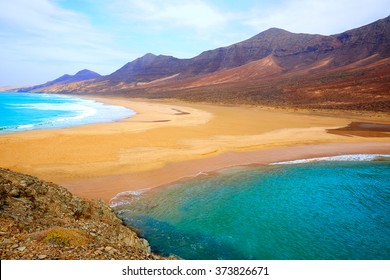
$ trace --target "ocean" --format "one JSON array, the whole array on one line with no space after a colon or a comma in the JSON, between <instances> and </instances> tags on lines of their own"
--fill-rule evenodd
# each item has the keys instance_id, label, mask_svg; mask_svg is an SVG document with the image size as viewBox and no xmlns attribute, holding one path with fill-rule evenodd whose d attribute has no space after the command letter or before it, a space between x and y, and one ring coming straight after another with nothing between
<instances>
[{"instance_id":1,"label":"ocean","mask_svg":"<svg viewBox=\"0 0 390 280\"><path fill-rule=\"evenodd\" d=\"M61 95L38 93L14 93L0 92L0 110L1 114L0 123L0 133L10 133L28 130L45 129L61 128L96 123L110 122L115 121L132 116L135 112L124 107L105 104L96 101Z\"/></svg>"},{"instance_id":2,"label":"ocean","mask_svg":"<svg viewBox=\"0 0 390 280\"><path fill-rule=\"evenodd\" d=\"M295 260L325 260L390 259L390 156L382 155L351 155L281 163L267 166L230 168L209 176L199 176L192 179L166 186L145 191L121 193L112 202L115 210L128 225L139 229L141 236L148 240L153 251L166 255L173 254L186 259Z\"/></svg>"}]
</instances>

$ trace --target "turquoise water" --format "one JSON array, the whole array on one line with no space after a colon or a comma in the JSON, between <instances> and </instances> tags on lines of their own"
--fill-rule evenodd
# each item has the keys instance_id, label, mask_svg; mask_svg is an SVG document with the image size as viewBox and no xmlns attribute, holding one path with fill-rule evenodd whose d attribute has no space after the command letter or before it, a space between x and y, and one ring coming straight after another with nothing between
<instances>
[{"instance_id":1,"label":"turquoise water","mask_svg":"<svg viewBox=\"0 0 390 280\"><path fill-rule=\"evenodd\" d=\"M132 116L135 112L124 107L109 105L89 100L60 95L51 94L25 93L14 93L0 92L0 133L8 133L28 130L41 129L60 128L94 123L109 122L118 120Z\"/></svg>"},{"instance_id":2,"label":"turquoise water","mask_svg":"<svg viewBox=\"0 0 390 280\"><path fill-rule=\"evenodd\" d=\"M229 169L215 176L201 177L166 187L154 189L145 192L121 194L113 200L116 210L128 224L139 229L141 233L150 243L153 250L163 254L173 254L188 259L390 259L390 164L389 157L375 157L375 161L329 161Z\"/></svg>"}]
</instances>

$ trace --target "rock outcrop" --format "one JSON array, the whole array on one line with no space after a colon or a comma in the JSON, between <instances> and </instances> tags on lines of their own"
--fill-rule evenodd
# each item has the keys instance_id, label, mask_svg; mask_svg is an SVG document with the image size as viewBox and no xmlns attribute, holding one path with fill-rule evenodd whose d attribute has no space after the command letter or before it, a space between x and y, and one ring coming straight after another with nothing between
<instances>
[{"instance_id":1,"label":"rock outcrop","mask_svg":"<svg viewBox=\"0 0 390 280\"><path fill-rule=\"evenodd\" d=\"M63 187L43 181L31 176L25 175L0 168L0 259L81 259L85 260L94 259L159 259L164 258L151 252L147 241L138 237L133 230L125 226L109 206L102 201L90 201L76 197Z\"/></svg>"}]
</instances>

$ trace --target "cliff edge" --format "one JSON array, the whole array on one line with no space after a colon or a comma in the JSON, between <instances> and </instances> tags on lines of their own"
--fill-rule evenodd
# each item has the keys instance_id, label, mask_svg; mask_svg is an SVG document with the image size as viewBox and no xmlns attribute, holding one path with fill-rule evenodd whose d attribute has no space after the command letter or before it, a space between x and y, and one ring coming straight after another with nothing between
<instances>
[{"instance_id":1,"label":"cliff edge","mask_svg":"<svg viewBox=\"0 0 390 280\"><path fill-rule=\"evenodd\" d=\"M138 237L133 230L125 226L109 206L102 201L90 201L76 197L63 187L50 183L42 181L34 177L14 172L0 168L0 256L2 260L7 259L80 259L84 260L95 259L162 259L163 257L152 253L147 241Z\"/></svg>"}]
</instances>

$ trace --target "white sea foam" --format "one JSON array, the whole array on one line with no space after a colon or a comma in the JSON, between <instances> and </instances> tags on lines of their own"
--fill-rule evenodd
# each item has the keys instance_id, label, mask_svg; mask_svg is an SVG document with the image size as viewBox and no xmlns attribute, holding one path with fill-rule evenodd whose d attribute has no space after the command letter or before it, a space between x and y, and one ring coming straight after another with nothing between
<instances>
[{"instance_id":1,"label":"white sea foam","mask_svg":"<svg viewBox=\"0 0 390 280\"><path fill-rule=\"evenodd\" d=\"M277 165L296 164L309 163L314 162L335 161L372 161L377 160L382 158L389 159L390 159L390 155L382 154L353 154L351 155L344 155L325 157L314 158L289 161L271 163L270 165Z\"/></svg>"},{"instance_id":2,"label":"white sea foam","mask_svg":"<svg viewBox=\"0 0 390 280\"><path fill-rule=\"evenodd\" d=\"M133 199L138 199L137 197L141 196L142 194L148 190L149 189L143 189L141 190L131 191L127 191L119 193L113 198L110 201L110 206L112 207L116 207L120 206L129 205L131 204Z\"/></svg>"},{"instance_id":3,"label":"white sea foam","mask_svg":"<svg viewBox=\"0 0 390 280\"><path fill-rule=\"evenodd\" d=\"M97 111L95 108L90 107L82 105L73 105L73 110L78 112L80 114L73 117L61 118L56 119L56 121L66 121L83 119L88 117L96 115Z\"/></svg>"},{"instance_id":4,"label":"white sea foam","mask_svg":"<svg viewBox=\"0 0 390 280\"><path fill-rule=\"evenodd\" d=\"M53 119L52 121L57 122L61 122L82 119L93 116L97 113L97 109L92 107L80 104L68 103L55 104L45 103L36 103L34 104L22 104L17 107L21 108L50 111L57 111L72 112L78 115L68 117L58 118Z\"/></svg>"},{"instance_id":5,"label":"white sea foam","mask_svg":"<svg viewBox=\"0 0 390 280\"><path fill-rule=\"evenodd\" d=\"M25 109L46 110L51 111L49 110L60 111L73 111L75 107L77 107L78 104L72 103L57 103L59 104L53 103L32 103L30 104L20 104L14 105L15 107Z\"/></svg>"},{"instance_id":6,"label":"white sea foam","mask_svg":"<svg viewBox=\"0 0 390 280\"><path fill-rule=\"evenodd\" d=\"M91 100L48 94L23 94L28 97L27 102L17 103L7 103L11 111L18 112L21 110L25 110L24 112L31 112L33 118L26 121L29 123L22 123L26 120L21 120L20 124L2 126L1 133L27 130L53 128L61 128L88 124L110 122L130 117L137 113L125 107L106 104ZM47 113L37 114L33 113L37 111L47 111ZM31 103L28 103L31 97L34 97ZM37 101L40 103L35 103Z\"/></svg>"},{"instance_id":7,"label":"white sea foam","mask_svg":"<svg viewBox=\"0 0 390 280\"><path fill-rule=\"evenodd\" d=\"M25 125L21 125L17 126L17 129L27 130L28 129L32 129L34 126L34 124L27 124Z\"/></svg>"}]
</instances>

